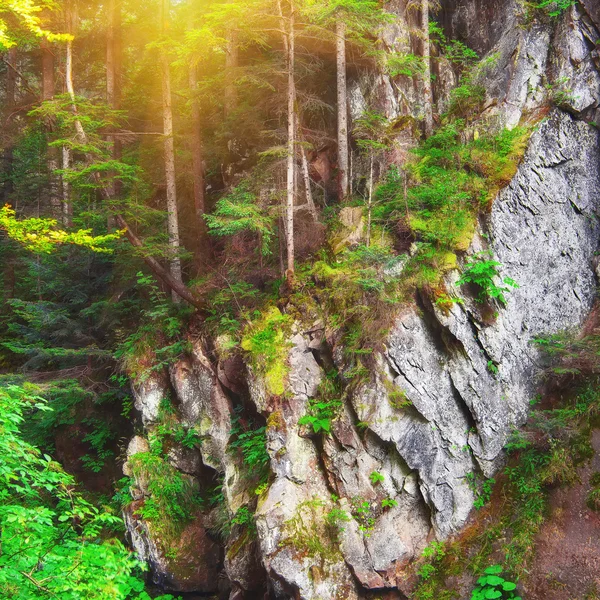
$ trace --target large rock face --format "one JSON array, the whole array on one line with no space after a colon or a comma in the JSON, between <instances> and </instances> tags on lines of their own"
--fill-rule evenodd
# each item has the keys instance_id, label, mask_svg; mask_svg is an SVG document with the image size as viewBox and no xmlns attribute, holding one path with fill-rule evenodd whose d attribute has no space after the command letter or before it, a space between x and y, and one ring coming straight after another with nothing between
<instances>
[{"instance_id":1,"label":"large rock face","mask_svg":"<svg viewBox=\"0 0 600 600\"><path fill-rule=\"evenodd\" d=\"M461 301L443 310L424 295L399 315L372 366L368 383L341 392L342 406L328 436L316 436L301 420L334 365L342 376L348 368L338 339L318 314L310 327L295 322L289 340L287 390L282 397L270 395L261 374L237 357L215 358L199 343L166 374L156 375L134 389L147 433L156 428L161 398L173 397L178 424L186 429L193 428L202 439L200 453L176 446L169 449L169 462L205 489L220 474L224 485L221 508L202 511L188 535L197 553L183 552L180 567L167 559L150 526L129 509L126 520L135 548L153 567L155 580L168 582L172 590L214 592L217 573L234 600L260 598L302 599L405 598L404 568L433 537L444 538L460 530L474 505L473 481L492 476L503 462L503 448L512 428L525 420L540 368L534 338L582 325L597 294L593 260L600 242L600 135L588 122L600 117L600 78L598 71L596 4L583 0L584 10L573 8L557 21L522 25L518 0L445 0L439 17L449 36L459 38L482 54L494 57L478 77L488 93L483 114L490 126L516 126L525 119L539 122L518 171L482 220L468 255L489 248L501 265L501 276L513 278L520 286L507 295L507 306L481 307L466 286L457 287L458 274L449 274L445 285ZM419 83L412 78L376 75L351 81L351 114L356 118L374 99L389 117L418 116ZM268 485L260 489L229 442L237 414L250 415L254 423L265 423L270 475ZM384 44L404 53L414 50L410 35L416 19L403 0L389 3L399 19L381 34ZM454 74L441 66L435 90L441 107ZM253 511L257 531L240 525L240 509ZM149 451L145 439L137 436L130 446L130 454ZM135 503L144 502L143 482L139 482ZM227 532L223 541L214 532L218 529ZM415 142L404 130L406 145Z\"/></svg>"},{"instance_id":2,"label":"large rock face","mask_svg":"<svg viewBox=\"0 0 600 600\"><path fill-rule=\"evenodd\" d=\"M366 386L352 400L360 421L366 421L381 440L392 443L408 466L418 472L420 490L432 513L432 525L442 537L461 527L472 507L472 493L465 477L475 471L491 477L512 427L523 422L535 388L538 358L533 338L579 326L588 313L595 298L596 282L592 263L600 238L596 215L600 207L600 140L596 130L564 113L555 112L532 137L527 154L514 180L497 198L489 219L489 242L495 256L503 265L501 274L517 281L520 287L507 296L507 305L490 325L480 317L480 308L460 290L453 290L464 302L454 304L448 314L424 300L420 310L409 310L397 322L387 343L378 384ZM404 391L414 408L397 413L389 400L389 388L380 381L387 376ZM480 249L480 242L475 241L472 250Z\"/></svg>"}]
</instances>

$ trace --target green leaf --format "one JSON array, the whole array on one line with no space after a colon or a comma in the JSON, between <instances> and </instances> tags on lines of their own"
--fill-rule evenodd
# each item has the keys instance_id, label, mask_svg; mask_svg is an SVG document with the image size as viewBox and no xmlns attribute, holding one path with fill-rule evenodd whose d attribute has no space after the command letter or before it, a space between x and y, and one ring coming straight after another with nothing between
<instances>
[{"instance_id":1,"label":"green leaf","mask_svg":"<svg viewBox=\"0 0 600 600\"><path fill-rule=\"evenodd\" d=\"M502 566L498 565L494 565L489 567L484 570L484 573L487 574L495 575L501 573L503 570Z\"/></svg>"}]
</instances>

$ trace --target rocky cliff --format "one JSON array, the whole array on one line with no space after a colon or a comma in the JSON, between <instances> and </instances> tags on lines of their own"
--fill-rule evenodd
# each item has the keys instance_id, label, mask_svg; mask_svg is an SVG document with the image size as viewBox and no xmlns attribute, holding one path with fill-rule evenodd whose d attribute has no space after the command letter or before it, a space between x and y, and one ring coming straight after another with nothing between
<instances>
[{"instance_id":1,"label":"rocky cliff","mask_svg":"<svg viewBox=\"0 0 600 600\"><path fill-rule=\"evenodd\" d=\"M340 336L324 311L309 307L301 320L291 316L285 329L287 374L285 394L275 393L262 372L239 356L219 356L214 339L194 338L191 355L134 387L136 404L148 432L156 426L161 398L174 397L179 423L197 428L202 441L200 451L183 446L170 450L169 461L192 485L201 488L219 472L224 477L221 508L200 507L169 550L131 505L126 517L134 548L150 564L155 581L172 590L220 593L232 599L262 597L317 599L383 597L404 598L408 592L406 567L432 539L443 539L459 531L468 519L475 499L473 482L492 476L503 462L503 448L512 429L525 421L540 369L534 338L581 326L597 294L594 258L600 242L600 135L590 122L600 122L600 86L597 9L591 1L572 8L558 20L525 18L521 2L462 0L444 3L439 17L450 37L460 39L490 60L478 76L487 93L483 110L483 123L512 127L527 119L538 122L518 171L481 220L467 255L489 248L501 265L501 275L512 278L520 286L491 312L475 301L469 286L457 286L458 272L449 272L445 285L459 301L440 307L423 292L396 314L389 334L371 360L368 377L359 385L348 385L350 367ZM376 96L390 117L396 117L411 109L418 116L418 84L406 77L393 80L384 75L352 81L351 115L357 117L368 96ZM238 453L227 450L233 424L242 409L264 427L269 458L267 483L257 487ZM336 372L342 403L329 435L317 436L300 422L333 368ZM412 17L401 0L391 5L399 20L382 34L386 44L406 45ZM437 99L443 105L456 78L449 68L438 76ZM139 476L134 498L139 504L152 493ZM129 460L147 448L142 435L129 445ZM255 513L252 527L234 516L249 505ZM222 540L215 535L219 519L233 522Z\"/></svg>"}]
</instances>

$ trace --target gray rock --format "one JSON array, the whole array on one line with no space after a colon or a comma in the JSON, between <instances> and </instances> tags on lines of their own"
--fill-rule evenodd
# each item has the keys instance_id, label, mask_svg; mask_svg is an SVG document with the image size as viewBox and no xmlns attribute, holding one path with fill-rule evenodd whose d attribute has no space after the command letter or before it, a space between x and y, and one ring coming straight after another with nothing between
<instances>
[{"instance_id":1,"label":"gray rock","mask_svg":"<svg viewBox=\"0 0 600 600\"><path fill-rule=\"evenodd\" d=\"M432 513L430 517L438 535L444 537L462 527L472 507L473 495L464 477L476 469L491 477L502 459L502 449L512 428L525 420L538 373L538 353L531 339L581 325L595 300L596 286L593 259L600 237L596 215L600 205L600 149L598 132L562 112L555 112L533 135L526 155L512 183L499 194L490 217L490 245L496 259L502 263L501 276L515 279L521 286L507 295L507 308L499 308L496 322L485 326L480 320L478 306L460 289L465 304L454 304L449 314L427 305L428 319L411 309L398 320L388 340L377 381L354 395L353 404L360 420L368 422L370 430L382 440L393 443L406 464L418 473L420 490ZM386 371L414 406L396 415L389 401L389 386L383 383ZM497 374L490 373L489 360L497 367ZM481 240L475 241L473 251L481 247Z\"/></svg>"},{"instance_id":2,"label":"gray rock","mask_svg":"<svg viewBox=\"0 0 600 600\"><path fill-rule=\"evenodd\" d=\"M195 426L203 440L201 449L202 459L205 465L217 470L223 470L226 459L226 450L230 435L231 427L231 407L228 399L223 391L215 370L208 359L200 341L196 341L193 345L191 357L182 359L173 365L170 370L172 385L178 398L183 424L190 426Z\"/></svg>"},{"instance_id":3,"label":"gray rock","mask_svg":"<svg viewBox=\"0 0 600 600\"><path fill-rule=\"evenodd\" d=\"M126 460L123 466L123 474L129 477L133 475L129 461L129 459L136 454L148 452L150 448L147 439L141 436L137 435L130 440L127 449L126 456Z\"/></svg>"},{"instance_id":4,"label":"gray rock","mask_svg":"<svg viewBox=\"0 0 600 600\"><path fill-rule=\"evenodd\" d=\"M141 412L142 419L144 424L149 424L155 422L158 418L160 405L163 400L169 397L169 389L167 377L163 372L151 372L146 378L138 382L132 381L131 386L134 398L134 404L136 409Z\"/></svg>"}]
</instances>

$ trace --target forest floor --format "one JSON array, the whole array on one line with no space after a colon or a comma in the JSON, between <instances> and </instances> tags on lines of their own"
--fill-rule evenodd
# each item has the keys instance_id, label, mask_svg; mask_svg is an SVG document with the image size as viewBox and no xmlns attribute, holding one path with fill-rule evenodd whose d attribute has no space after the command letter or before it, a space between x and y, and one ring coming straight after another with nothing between
<instances>
[{"instance_id":1,"label":"forest floor","mask_svg":"<svg viewBox=\"0 0 600 600\"><path fill-rule=\"evenodd\" d=\"M578 470L580 482L570 487L558 487L551 491L549 501L549 515L537 537L534 560L524 587L524 597L530 600L593 600L600 599L600 514L588 508L586 501L587 495L591 487L590 479L594 473L600 471L600 430L594 430L591 440L595 456Z\"/></svg>"}]
</instances>

